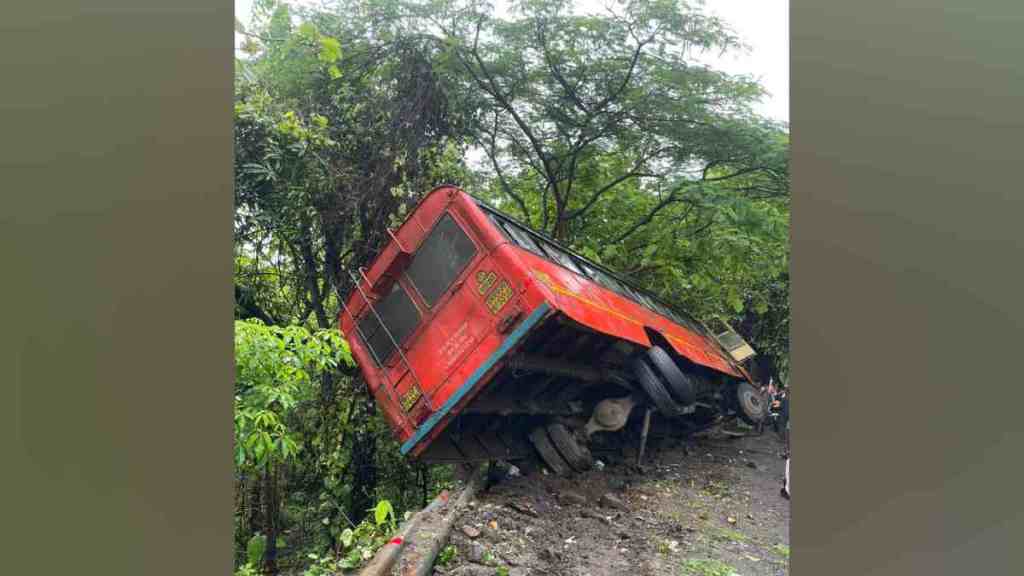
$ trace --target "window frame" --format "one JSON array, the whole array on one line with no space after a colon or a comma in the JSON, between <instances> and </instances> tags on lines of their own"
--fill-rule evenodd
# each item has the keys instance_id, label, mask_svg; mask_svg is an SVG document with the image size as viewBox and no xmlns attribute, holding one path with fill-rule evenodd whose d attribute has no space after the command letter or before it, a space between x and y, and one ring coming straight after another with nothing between
<instances>
[{"instance_id":1,"label":"window frame","mask_svg":"<svg viewBox=\"0 0 1024 576\"><path fill-rule=\"evenodd\" d=\"M432 316L434 312L445 304L450 297L450 290L481 255L481 245L470 231L456 216L452 210L445 209L433 224L413 253L409 264L402 272L401 276L409 285L417 297L423 304ZM473 252L431 305L409 273L417 256L428 241L441 224L445 218L450 218L455 226L465 237L473 247Z\"/></svg>"},{"instance_id":2,"label":"window frame","mask_svg":"<svg viewBox=\"0 0 1024 576\"><path fill-rule=\"evenodd\" d=\"M396 280L392 284L390 292L377 303L368 301L364 311L356 321L359 337L379 367L384 368L393 365L399 349L403 347L413 336L422 325L424 316L407 288L400 282ZM411 305L416 314L416 321L404 336L400 338L392 332L395 342L391 343L391 338L387 338L389 351L386 356L381 357L378 350L372 344L374 336L381 330L393 331L391 327L385 324L383 316L377 307L385 300L393 295L396 289L400 291ZM377 326L376 330L368 336L363 328L363 323L368 320L372 320Z\"/></svg>"}]
</instances>

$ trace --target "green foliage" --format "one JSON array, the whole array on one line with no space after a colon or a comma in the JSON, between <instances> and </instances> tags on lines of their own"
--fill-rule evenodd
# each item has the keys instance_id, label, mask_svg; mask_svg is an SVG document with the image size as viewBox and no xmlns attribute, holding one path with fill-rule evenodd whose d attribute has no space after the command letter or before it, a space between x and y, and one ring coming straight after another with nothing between
<instances>
[{"instance_id":1,"label":"green foliage","mask_svg":"<svg viewBox=\"0 0 1024 576\"><path fill-rule=\"evenodd\" d=\"M731 576L736 574L736 570L731 566L718 560L712 559L689 559L683 562L681 576Z\"/></svg>"},{"instance_id":2,"label":"green foliage","mask_svg":"<svg viewBox=\"0 0 1024 576\"><path fill-rule=\"evenodd\" d=\"M266 538L264 535L257 533L249 540L247 547L247 555L248 565L253 566L257 566L262 562L266 547Z\"/></svg>"},{"instance_id":3,"label":"green foliage","mask_svg":"<svg viewBox=\"0 0 1024 576\"><path fill-rule=\"evenodd\" d=\"M374 516L376 525L379 527L387 525L393 529L394 529L396 522L394 510L390 502L386 500L381 500L374 509Z\"/></svg>"},{"instance_id":4,"label":"green foliage","mask_svg":"<svg viewBox=\"0 0 1024 576\"><path fill-rule=\"evenodd\" d=\"M336 559L329 555L323 556L311 553L306 556L311 562L306 569L302 572L302 576L334 576L341 567Z\"/></svg>"},{"instance_id":5,"label":"green foliage","mask_svg":"<svg viewBox=\"0 0 1024 576\"><path fill-rule=\"evenodd\" d=\"M353 529L349 528L344 531L339 539L342 552L338 565L345 569L354 569L360 567L370 560L379 548L386 544L397 528L393 508L390 502L382 499L373 509L374 519L367 518Z\"/></svg>"},{"instance_id":6,"label":"green foliage","mask_svg":"<svg viewBox=\"0 0 1024 576\"><path fill-rule=\"evenodd\" d=\"M299 400L314 393L311 387L313 374L337 368L340 364L353 365L347 344L336 330L328 330L312 333L300 326L277 327L264 325L259 319L235 322L235 344L236 390L234 416L235 424L235 462L238 469L257 469L269 464L287 461L295 457L300 448L296 438L288 429L283 419L285 414L295 408Z\"/></svg>"},{"instance_id":7,"label":"green foliage","mask_svg":"<svg viewBox=\"0 0 1024 576\"><path fill-rule=\"evenodd\" d=\"M254 566L251 562L242 565L234 572L234 576L258 576L260 573Z\"/></svg>"},{"instance_id":8,"label":"green foliage","mask_svg":"<svg viewBox=\"0 0 1024 576\"><path fill-rule=\"evenodd\" d=\"M458 554L458 549L453 545L449 544L442 549L437 558L436 564L442 567L446 567L454 561Z\"/></svg>"}]
</instances>

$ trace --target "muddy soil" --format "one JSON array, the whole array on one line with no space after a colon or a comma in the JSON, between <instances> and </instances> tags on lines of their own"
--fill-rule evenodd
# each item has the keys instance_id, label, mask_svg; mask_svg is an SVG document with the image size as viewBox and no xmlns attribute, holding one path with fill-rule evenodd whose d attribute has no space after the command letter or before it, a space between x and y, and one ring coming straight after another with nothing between
<instances>
[{"instance_id":1,"label":"muddy soil","mask_svg":"<svg viewBox=\"0 0 1024 576\"><path fill-rule=\"evenodd\" d=\"M436 568L434 573L454 576L527 575L586 576L645 575L748 576L788 574L790 505L780 494L785 462L780 456L783 446L773 433L735 438L714 430L685 440L671 439L655 440L649 445L642 472L634 467L635 454L594 453L605 467L564 479L540 472L527 477L509 477L479 494L457 521L449 542L457 552Z\"/></svg>"}]
</instances>

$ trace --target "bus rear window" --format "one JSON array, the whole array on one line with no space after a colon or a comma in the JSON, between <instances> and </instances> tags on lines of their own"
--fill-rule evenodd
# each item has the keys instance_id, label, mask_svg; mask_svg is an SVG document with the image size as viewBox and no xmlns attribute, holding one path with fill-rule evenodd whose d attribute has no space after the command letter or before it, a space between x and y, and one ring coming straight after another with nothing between
<instances>
[{"instance_id":1,"label":"bus rear window","mask_svg":"<svg viewBox=\"0 0 1024 576\"><path fill-rule=\"evenodd\" d=\"M439 299L455 280L476 254L476 247L467 235L449 214L445 214L431 232L417 251L407 271L408 277L428 306L433 307Z\"/></svg>"},{"instance_id":2,"label":"bus rear window","mask_svg":"<svg viewBox=\"0 0 1024 576\"><path fill-rule=\"evenodd\" d=\"M384 324L399 345L412 333L419 321L419 314L415 306L400 284L396 282L387 296L374 306ZM383 364L395 351L395 346L372 311L367 309L359 323L359 328L364 340L379 364Z\"/></svg>"}]
</instances>

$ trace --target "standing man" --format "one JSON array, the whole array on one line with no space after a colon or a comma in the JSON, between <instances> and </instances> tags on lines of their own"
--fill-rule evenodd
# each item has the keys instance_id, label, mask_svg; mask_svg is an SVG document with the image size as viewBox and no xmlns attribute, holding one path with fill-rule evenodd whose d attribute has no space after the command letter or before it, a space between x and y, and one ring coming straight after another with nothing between
<instances>
[{"instance_id":1,"label":"standing man","mask_svg":"<svg viewBox=\"0 0 1024 576\"><path fill-rule=\"evenodd\" d=\"M790 414L789 409L790 399L790 395L787 388L783 390L783 395L781 400L780 413L781 424L784 432L785 453L788 459L790 448Z\"/></svg>"}]
</instances>

